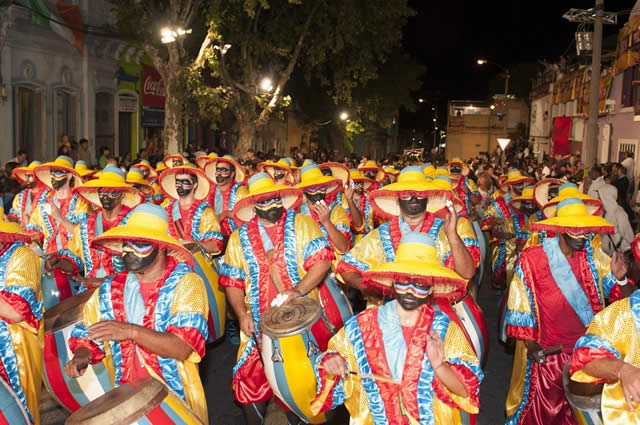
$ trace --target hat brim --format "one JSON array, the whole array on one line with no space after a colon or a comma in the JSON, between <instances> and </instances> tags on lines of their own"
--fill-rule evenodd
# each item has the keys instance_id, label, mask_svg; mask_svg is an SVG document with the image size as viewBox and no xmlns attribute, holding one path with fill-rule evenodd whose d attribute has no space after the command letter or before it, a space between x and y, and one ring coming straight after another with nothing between
<instances>
[{"instance_id":1,"label":"hat brim","mask_svg":"<svg viewBox=\"0 0 640 425\"><path fill-rule=\"evenodd\" d=\"M205 171L206 165L218 158L214 158L207 156L203 156L195 159L196 164L201 170Z\"/></svg>"},{"instance_id":2,"label":"hat brim","mask_svg":"<svg viewBox=\"0 0 640 425\"><path fill-rule=\"evenodd\" d=\"M254 207L255 203L270 199L276 196L280 196L285 209L294 209L299 206L303 199L302 193L299 189L282 185L276 185L269 188L270 190L259 191L256 193L251 194L239 200L234 209L234 214L236 218L244 222L248 222L254 217L255 213Z\"/></svg>"},{"instance_id":3,"label":"hat brim","mask_svg":"<svg viewBox=\"0 0 640 425\"><path fill-rule=\"evenodd\" d=\"M377 182L381 182L385 180L386 176L386 172L382 169L378 167L361 167L357 169L363 173L366 171L375 171L377 172L375 181Z\"/></svg>"},{"instance_id":4,"label":"hat brim","mask_svg":"<svg viewBox=\"0 0 640 425\"><path fill-rule=\"evenodd\" d=\"M530 177L524 176L513 179L508 179L502 183L500 185L500 189L504 191L508 191L508 186L509 186L522 183L533 183L534 179Z\"/></svg>"},{"instance_id":5,"label":"hat brim","mask_svg":"<svg viewBox=\"0 0 640 425\"><path fill-rule=\"evenodd\" d=\"M580 235L590 233L610 234L614 233L615 229L613 225L605 219L601 217L588 215L589 216L569 216L553 217L531 224L531 231L544 231L558 233L571 233Z\"/></svg>"},{"instance_id":6,"label":"hat brim","mask_svg":"<svg viewBox=\"0 0 640 425\"><path fill-rule=\"evenodd\" d=\"M547 178L542 180L535 184L534 189L534 199L539 208L542 209L549 201L549 188L553 185L560 186L567 182L561 179L551 178Z\"/></svg>"},{"instance_id":7,"label":"hat brim","mask_svg":"<svg viewBox=\"0 0 640 425\"><path fill-rule=\"evenodd\" d=\"M155 178L158 176L158 172L152 167L145 164L140 163L136 163L129 168L133 169L137 168L141 169L145 169L148 170L149 174L148 173L148 178Z\"/></svg>"},{"instance_id":8,"label":"hat brim","mask_svg":"<svg viewBox=\"0 0 640 425\"><path fill-rule=\"evenodd\" d=\"M395 261L381 264L364 273L362 284L364 289L372 289L380 291L386 294L393 292L393 282L414 283L418 283L422 285L432 287L432 298L442 298L452 300L457 300L462 298L466 294L467 288L467 282L458 275L451 269L435 264L425 264L424 262L412 261L399 261Z\"/></svg>"},{"instance_id":9,"label":"hat brim","mask_svg":"<svg viewBox=\"0 0 640 425\"><path fill-rule=\"evenodd\" d=\"M572 194L571 196L565 197L558 197L553 200L548 202L542 209L543 215L547 218L555 217L557 210L557 206L562 200L570 198L576 198L582 200L589 214L595 216L601 216L603 212L603 206L602 202L596 199L592 198L587 195L581 194Z\"/></svg>"},{"instance_id":10,"label":"hat brim","mask_svg":"<svg viewBox=\"0 0 640 425\"><path fill-rule=\"evenodd\" d=\"M331 170L332 176L341 180L343 184L348 184L350 179L350 173L348 168L342 164L334 162L329 162L318 165L318 167L322 170L327 168Z\"/></svg>"},{"instance_id":11,"label":"hat brim","mask_svg":"<svg viewBox=\"0 0 640 425\"><path fill-rule=\"evenodd\" d=\"M46 186L50 189L54 189L51 183L51 174L50 172L52 168L61 169L68 173L72 174L75 181L74 187L78 187L82 185L83 181L77 171L72 168L66 166L62 166L59 164L54 162L50 162L41 165L34 168L34 175L42 184Z\"/></svg>"},{"instance_id":12,"label":"hat brim","mask_svg":"<svg viewBox=\"0 0 640 425\"><path fill-rule=\"evenodd\" d=\"M144 183L140 182L126 181L128 185L129 184L133 186L134 185L138 185L142 186L142 189L138 189L134 187L134 188L140 192L145 196L150 196L154 194L155 192L152 186L145 182Z\"/></svg>"},{"instance_id":13,"label":"hat brim","mask_svg":"<svg viewBox=\"0 0 640 425\"><path fill-rule=\"evenodd\" d=\"M337 178L328 176L321 176L321 177L310 182L305 183L301 182L295 186L303 192L318 188L325 187L326 189L326 196L332 195L338 192L342 187L341 181Z\"/></svg>"},{"instance_id":14,"label":"hat brim","mask_svg":"<svg viewBox=\"0 0 640 425\"><path fill-rule=\"evenodd\" d=\"M286 180L288 184L295 184L295 177L292 168L273 164L268 164L263 166L261 170L257 170L265 172L274 180L274 173L276 169L284 170L285 172Z\"/></svg>"},{"instance_id":15,"label":"hat brim","mask_svg":"<svg viewBox=\"0 0 640 425\"><path fill-rule=\"evenodd\" d=\"M229 158L221 157L215 158L210 158L210 160L205 166L205 173L209 179L214 182L216 181L215 176L215 164L218 162L225 162L231 165L235 168L235 179L236 183L241 183L244 181L246 174L242 166L236 161Z\"/></svg>"},{"instance_id":16,"label":"hat brim","mask_svg":"<svg viewBox=\"0 0 640 425\"><path fill-rule=\"evenodd\" d=\"M34 175L33 170L28 167L16 167L18 168L14 168L11 174L13 178L14 178L21 184L26 184L26 177L29 173L30 174Z\"/></svg>"},{"instance_id":17,"label":"hat brim","mask_svg":"<svg viewBox=\"0 0 640 425\"><path fill-rule=\"evenodd\" d=\"M205 173L201 170L197 168L181 167L165 169L160 175L158 179L158 184L165 195L175 200L179 199L176 189L175 178L176 174L194 174L197 178L198 186L194 195L196 200L202 200L207 198L210 190L210 182Z\"/></svg>"},{"instance_id":18,"label":"hat brim","mask_svg":"<svg viewBox=\"0 0 640 425\"><path fill-rule=\"evenodd\" d=\"M82 178L90 176L96 173L98 171L94 170L87 169L87 170L80 171L76 170L76 171Z\"/></svg>"},{"instance_id":19,"label":"hat brim","mask_svg":"<svg viewBox=\"0 0 640 425\"><path fill-rule=\"evenodd\" d=\"M122 204L132 209L142 203L145 199L143 194L131 186L115 184L111 182L106 182L95 179L87 182L75 189L85 200L95 207L102 208L99 198L99 189L112 189L125 192L125 195L122 201Z\"/></svg>"},{"instance_id":20,"label":"hat brim","mask_svg":"<svg viewBox=\"0 0 640 425\"><path fill-rule=\"evenodd\" d=\"M173 155L169 155L163 159L163 162L165 166L169 169L174 167L172 161L178 159L182 160L183 164L182 165L189 162L185 157L179 154L171 154Z\"/></svg>"},{"instance_id":21,"label":"hat brim","mask_svg":"<svg viewBox=\"0 0 640 425\"><path fill-rule=\"evenodd\" d=\"M190 251L185 248L181 243L169 235L159 231L150 232L146 229L135 228L130 225L123 225L111 229L94 239L91 243L92 247L101 247L113 254L122 255L122 242L127 241L155 244L167 249L169 255L175 257L178 261L193 265L193 257Z\"/></svg>"},{"instance_id":22,"label":"hat brim","mask_svg":"<svg viewBox=\"0 0 640 425\"><path fill-rule=\"evenodd\" d=\"M453 202L455 211L458 213L462 210L462 202L456 198L454 194L451 190L437 189L424 189L424 185L420 185L421 189L415 188L412 189L413 183L401 183L408 188L402 191L398 190L387 190L390 185L374 191L369 194L369 199L376 214L388 220L401 214L398 198L403 195L411 193L417 193L426 198L427 198L427 212L436 213L446 207L446 201L449 200Z\"/></svg>"}]
</instances>

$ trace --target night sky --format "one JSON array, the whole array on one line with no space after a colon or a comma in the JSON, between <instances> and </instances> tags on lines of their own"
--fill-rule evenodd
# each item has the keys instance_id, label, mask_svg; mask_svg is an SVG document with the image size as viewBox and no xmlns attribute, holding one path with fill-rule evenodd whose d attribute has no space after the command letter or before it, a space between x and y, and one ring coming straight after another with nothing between
<instances>
[{"instance_id":1,"label":"night sky","mask_svg":"<svg viewBox=\"0 0 640 425\"><path fill-rule=\"evenodd\" d=\"M553 62L567 52L575 53L574 34L578 25L561 18L569 8L589 8L594 6L595 0L528 1L496 0L482 2L472 1L457 1L409 0L410 5L418 13L409 20L404 32L404 48L419 62L429 68L423 78L423 89L416 95L436 104L443 113L448 99L485 99L493 94L489 82L502 74L499 68L492 66L479 67L475 61L481 57L491 60L507 67L525 63L534 63L543 58ZM400 120L402 128L421 127L428 106L424 103L415 114L403 113ZM633 8L637 0L605 0L605 11L621 11ZM618 17L619 26L605 25L605 35L616 33L619 27L627 21L628 15ZM439 118L443 126L446 121L446 114L441 113Z\"/></svg>"}]
</instances>

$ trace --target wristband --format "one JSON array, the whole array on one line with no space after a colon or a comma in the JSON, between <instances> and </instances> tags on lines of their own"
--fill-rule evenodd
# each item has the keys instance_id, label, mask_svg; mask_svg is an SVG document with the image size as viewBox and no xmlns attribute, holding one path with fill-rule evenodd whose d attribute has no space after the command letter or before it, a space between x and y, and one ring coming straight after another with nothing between
<instances>
[{"instance_id":1,"label":"wristband","mask_svg":"<svg viewBox=\"0 0 640 425\"><path fill-rule=\"evenodd\" d=\"M628 284L629 282L626 276L623 280L617 280L617 284L620 286L624 286Z\"/></svg>"}]
</instances>

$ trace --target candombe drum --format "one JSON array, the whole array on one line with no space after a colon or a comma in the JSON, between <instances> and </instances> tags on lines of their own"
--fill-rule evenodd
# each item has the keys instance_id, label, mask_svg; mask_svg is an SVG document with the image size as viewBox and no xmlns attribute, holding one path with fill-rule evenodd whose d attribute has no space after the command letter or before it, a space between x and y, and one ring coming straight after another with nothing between
<instances>
[{"instance_id":1,"label":"candombe drum","mask_svg":"<svg viewBox=\"0 0 640 425\"><path fill-rule=\"evenodd\" d=\"M88 404L72 414L65 422L66 425L118 425L122 424L141 425L183 425L202 424L199 418L189 409L186 403L171 391L161 382L151 377L145 377L132 382L121 385Z\"/></svg>"},{"instance_id":2,"label":"candombe drum","mask_svg":"<svg viewBox=\"0 0 640 425\"><path fill-rule=\"evenodd\" d=\"M32 423L14 391L11 388L3 379L0 379L0 424L19 425L28 425Z\"/></svg>"},{"instance_id":3,"label":"candombe drum","mask_svg":"<svg viewBox=\"0 0 640 425\"><path fill-rule=\"evenodd\" d=\"M52 396L60 405L73 412L112 389L112 383L107 366L113 371L110 357L105 357L102 362L93 365L89 365L84 374L77 379L69 378L63 368L73 357L68 342L75 324L82 320L83 312L83 307L95 290L91 289L62 302L44 313L44 322L45 334L43 356L43 377L45 385Z\"/></svg>"},{"instance_id":4,"label":"candombe drum","mask_svg":"<svg viewBox=\"0 0 640 425\"><path fill-rule=\"evenodd\" d=\"M479 287L481 283L484 274L485 264L487 256L489 249L489 244L488 239L486 235L482 230L480 222L473 220L471 223L474 233L478 242L480 253L480 261L478 269L473 279L475 292L475 296L477 297L479 292Z\"/></svg>"},{"instance_id":5,"label":"candombe drum","mask_svg":"<svg viewBox=\"0 0 640 425\"><path fill-rule=\"evenodd\" d=\"M580 383L571 380L569 375L570 365L569 361L563 370L563 386L566 397L571 407L574 417L579 425L603 425L603 421L601 411L601 402L604 383L596 384Z\"/></svg>"},{"instance_id":6,"label":"candombe drum","mask_svg":"<svg viewBox=\"0 0 640 425\"><path fill-rule=\"evenodd\" d=\"M62 301L66 300L78 293L79 283L72 281L70 277L59 269L55 269L50 273L45 272L45 262L50 256L46 255L42 256L41 269L41 284L43 304L45 311L53 307Z\"/></svg>"},{"instance_id":7,"label":"candombe drum","mask_svg":"<svg viewBox=\"0 0 640 425\"><path fill-rule=\"evenodd\" d=\"M347 320L353 315L353 311L351 305L346 296L331 273L330 273L318 287L318 298L320 303L322 319L329 329L332 335L342 328ZM326 346L320 346L322 351L326 351Z\"/></svg>"},{"instance_id":8,"label":"candombe drum","mask_svg":"<svg viewBox=\"0 0 640 425\"><path fill-rule=\"evenodd\" d=\"M261 337L261 353L266 377L276 396L292 411L307 423L318 424L326 422L327 414L312 415L310 406L316 395L315 360L322 352L322 347L326 347L331 333L321 318L321 306L316 300L306 297L300 297L278 307L271 307L263 315L260 323Z\"/></svg>"},{"instance_id":9,"label":"candombe drum","mask_svg":"<svg viewBox=\"0 0 640 425\"><path fill-rule=\"evenodd\" d=\"M208 319L209 337L207 343L213 342L219 339L224 335L226 319L226 300L225 295L218 283L218 273L215 268L214 262L210 260L208 255L197 245L191 249L195 266L193 271L202 278L206 287L209 307L209 315Z\"/></svg>"}]
</instances>

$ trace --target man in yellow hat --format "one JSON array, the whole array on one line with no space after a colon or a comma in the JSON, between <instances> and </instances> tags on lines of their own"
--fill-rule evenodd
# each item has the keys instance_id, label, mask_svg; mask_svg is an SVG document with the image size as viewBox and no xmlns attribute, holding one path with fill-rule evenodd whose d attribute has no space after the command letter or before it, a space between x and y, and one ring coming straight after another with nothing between
<instances>
[{"instance_id":1,"label":"man in yellow hat","mask_svg":"<svg viewBox=\"0 0 640 425\"><path fill-rule=\"evenodd\" d=\"M364 174L364 176L375 182L370 186L368 190L371 191L377 190L383 186L383 183L386 178L386 174L384 170L376 164L376 162L372 160L368 160L363 164L358 167L358 170Z\"/></svg>"},{"instance_id":2,"label":"man in yellow hat","mask_svg":"<svg viewBox=\"0 0 640 425\"><path fill-rule=\"evenodd\" d=\"M233 210L238 200L245 196L247 191L243 184L245 177L245 173L242 167L234 158L229 155L221 157L215 157L208 160L203 168L208 177L213 183L211 187L208 200L210 205L214 208L220 222L221 231L226 243L231 234L237 227L233 215Z\"/></svg>"},{"instance_id":3,"label":"man in yellow hat","mask_svg":"<svg viewBox=\"0 0 640 425\"><path fill-rule=\"evenodd\" d=\"M296 186L304 192L305 200L299 207L299 212L311 216L319 227L323 234L329 241L337 256L341 256L350 248L351 236L350 223L346 212L342 206L337 204L329 204L324 200L335 192L340 191L342 184L340 180L332 177L324 176L318 167L314 163L301 168L301 182Z\"/></svg>"},{"instance_id":4,"label":"man in yellow hat","mask_svg":"<svg viewBox=\"0 0 640 425\"><path fill-rule=\"evenodd\" d=\"M490 233L492 285L496 289L505 289L513 271L513 266L517 258L517 252L515 240L517 230L524 226L524 215L510 206L511 200L522 195L524 187L532 183L534 179L522 175L518 169L511 169L507 175L507 178L500 187L505 194L494 199L489 200L489 204L483 218L482 230Z\"/></svg>"},{"instance_id":5,"label":"man in yellow hat","mask_svg":"<svg viewBox=\"0 0 640 425\"><path fill-rule=\"evenodd\" d=\"M153 203L153 198L155 191L145 178L142 169L138 168L131 168L127 173L125 177L125 182L130 185L143 194L145 198L145 202L149 203Z\"/></svg>"},{"instance_id":6,"label":"man in yellow hat","mask_svg":"<svg viewBox=\"0 0 640 425\"><path fill-rule=\"evenodd\" d=\"M163 191L171 201L166 208L169 216L169 230L171 235L187 246L197 244L210 254L219 254L223 248L223 240L217 215L207 201L209 190L209 182L204 172L190 163L186 164L167 169L159 176L159 184Z\"/></svg>"},{"instance_id":7,"label":"man in yellow hat","mask_svg":"<svg viewBox=\"0 0 640 425\"><path fill-rule=\"evenodd\" d=\"M455 192L459 198L463 203L463 209L460 213L463 217L468 217L473 214L474 207L481 202L482 198L475 182L468 177L470 170L468 165L458 158L454 158L446 164L449 172L449 176L453 183Z\"/></svg>"},{"instance_id":8,"label":"man in yellow hat","mask_svg":"<svg viewBox=\"0 0 640 425\"><path fill-rule=\"evenodd\" d=\"M577 341L571 359L570 375L572 380L583 383L604 385L601 402L598 406L601 410L602 421L606 424L640 424L640 412L637 407L640 402L640 359L637 355L640 349L640 331L637 324L640 323L640 290L635 290L629 297L614 303L595 315L585 335ZM640 263L640 236L635 237L632 248L636 261Z\"/></svg>"},{"instance_id":9,"label":"man in yellow hat","mask_svg":"<svg viewBox=\"0 0 640 425\"><path fill-rule=\"evenodd\" d=\"M313 413L330 410L344 403L351 416L350 425L362 425L381 423L424 425L446 424L457 425L467 423L469 414L474 415L479 411L479 390L483 375L478 359L460 327L445 314L434 307L434 300L460 298L466 291L466 281L451 269L442 266L432 237L422 232L409 232L402 237L394 261L374 266L363 274L366 285L393 294L395 299L375 308L368 309L347 321L345 325L329 342L328 350L317 359L318 395L311 405Z\"/></svg>"},{"instance_id":10,"label":"man in yellow hat","mask_svg":"<svg viewBox=\"0 0 640 425\"><path fill-rule=\"evenodd\" d=\"M37 166L41 164L39 161L32 161L28 166L15 168L12 172L12 176L24 187L14 199L9 214L7 215L9 220L18 222L25 231L28 223L33 212L36 208L41 197L46 190L46 186L39 182L35 177L33 171Z\"/></svg>"},{"instance_id":11,"label":"man in yellow hat","mask_svg":"<svg viewBox=\"0 0 640 425\"><path fill-rule=\"evenodd\" d=\"M97 209L90 214L87 220L83 221L76 227L67 249L62 250L46 259L45 269L50 270L54 268L65 270L74 276L79 276L85 288L97 287L107 277L124 270L120 256L112 254L90 244L94 239L110 229L125 223L133 209L143 201L143 195L125 182L124 174L120 168L108 164L102 171L99 178L85 183L76 189L83 199Z\"/></svg>"},{"instance_id":12,"label":"man in yellow hat","mask_svg":"<svg viewBox=\"0 0 640 425\"><path fill-rule=\"evenodd\" d=\"M350 184L345 189L344 195L348 205L346 210L352 226L352 246L375 228L375 218L373 209L368 196L370 186L374 184L374 181L365 176L360 170L352 169L350 172Z\"/></svg>"},{"instance_id":13,"label":"man in yellow hat","mask_svg":"<svg viewBox=\"0 0 640 425\"><path fill-rule=\"evenodd\" d=\"M282 158L276 162L270 160L257 164L257 172L265 172L270 175L274 182L279 185L290 185L295 182L295 178L291 168L292 162L288 161L284 158Z\"/></svg>"},{"instance_id":14,"label":"man in yellow hat","mask_svg":"<svg viewBox=\"0 0 640 425\"><path fill-rule=\"evenodd\" d=\"M93 293L83 308L83 319L73 329L69 343L73 357L65 367L65 372L71 379L83 375L89 364L99 363L109 353L114 361L114 387L149 375L163 382L195 412L203 423L208 423L207 405L197 366L205 353L205 342L208 336L207 318L208 314L207 292L203 282L192 270L192 256L181 243L169 235L167 213L162 207L144 203L134 209L126 224L112 228L91 242L94 247L121 255L124 271L107 278Z\"/></svg>"},{"instance_id":15,"label":"man in yellow hat","mask_svg":"<svg viewBox=\"0 0 640 425\"><path fill-rule=\"evenodd\" d=\"M39 403L39 396L41 388L42 358L42 347L39 335L43 310L40 282L40 270L39 259L29 247L31 239L18 224L4 220L4 209L0 199L0 360L0 378L13 392L17 402L27 415L30 424L40 424ZM3 408L1 417L8 423L24 423L25 419L18 409Z\"/></svg>"},{"instance_id":16,"label":"man in yellow hat","mask_svg":"<svg viewBox=\"0 0 640 425\"><path fill-rule=\"evenodd\" d=\"M525 249L516 265L510 286L506 318L507 324L507 335L517 340L510 390L506 403L507 423L520 424L576 424L575 420L564 394L562 380L563 370L577 341L585 332L595 314L602 310L605 304L631 292L626 277L628 267L622 255L617 252L611 259L599 249L591 245L594 234L611 233L614 227L603 218L589 214L583 202L576 198L568 198L558 203L556 216L531 224L532 231L546 232L547 236L542 243Z\"/></svg>"},{"instance_id":17,"label":"man in yellow hat","mask_svg":"<svg viewBox=\"0 0 640 425\"><path fill-rule=\"evenodd\" d=\"M137 169L141 171L145 179L149 185L153 188L154 192L151 198L152 202L157 205L161 205L165 201L165 197L157 181L159 171L153 168L148 161L143 159L137 163L131 166L130 171ZM158 165L163 165L165 164L159 161Z\"/></svg>"},{"instance_id":18,"label":"man in yellow hat","mask_svg":"<svg viewBox=\"0 0 640 425\"><path fill-rule=\"evenodd\" d=\"M290 186L276 185L267 173L261 171L250 178L248 195L239 201L234 211L237 218L245 223L231 235L220 271L219 283L226 288L227 299L239 320L241 332L241 340L232 383L235 399L242 404L248 424L260 424L265 414L267 402L272 399L274 394L266 378L258 348L256 344L261 316L278 296L288 301L306 295L317 298L317 287L325 278L335 256L329 243L311 217L294 212L302 198L299 190ZM270 410L270 414L276 414L277 410Z\"/></svg>"}]
</instances>

